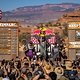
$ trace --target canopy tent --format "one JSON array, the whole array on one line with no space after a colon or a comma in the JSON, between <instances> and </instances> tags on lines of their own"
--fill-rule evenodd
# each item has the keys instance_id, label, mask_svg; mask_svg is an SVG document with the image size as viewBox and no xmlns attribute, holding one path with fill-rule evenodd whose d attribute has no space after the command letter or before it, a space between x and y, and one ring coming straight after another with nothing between
<instances>
[{"instance_id":1,"label":"canopy tent","mask_svg":"<svg viewBox=\"0 0 80 80\"><path fill-rule=\"evenodd\" d=\"M41 32L45 32L45 37L46 36L49 35L53 35L54 34L53 30L49 29L42 30L38 29L36 30L34 30L33 34L35 35L39 35L44 36L44 34L41 34Z\"/></svg>"}]
</instances>

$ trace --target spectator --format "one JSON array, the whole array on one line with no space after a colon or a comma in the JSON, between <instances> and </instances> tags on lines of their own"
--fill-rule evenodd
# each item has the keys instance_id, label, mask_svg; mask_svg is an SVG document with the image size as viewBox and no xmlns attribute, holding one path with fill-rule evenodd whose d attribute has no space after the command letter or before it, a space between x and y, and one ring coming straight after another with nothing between
<instances>
[{"instance_id":1,"label":"spectator","mask_svg":"<svg viewBox=\"0 0 80 80\"><path fill-rule=\"evenodd\" d=\"M21 76L25 79L23 80L27 80L27 74L26 76L27 72L27 69L26 68L22 68L21 72Z\"/></svg>"},{"instance_id":2,"label":"spectator","mask_svg":"<svg viewBox=\"0 0 80 80\"><path fill-rule=\"evenodd\" d=\"M57 67L55 68L55 72L57 75L57 79L61 79L59 78L62 77L62 76L64 72L64 71L62 67Z\"/></svg>"},{"instance_id":3,"label":"spectator","mask_svg":"<svg viewBox=\"0 0 80 80\"><path fill-rule=\"evenodd\" d=\"M25 80L21 75L17 80Z\"/></svg>"},{"instance_id":4,"label":"spectator","mask_svg":"<svg viewBox=\"0 0 80 80\"><path fill-rule=\"evenodd\" d=\"M48 74L51 72L53 72L53 67L51 65L47 64L46 65L45 67L44 65L44 69L47 75Z\"/></svg>"},{"instance_id":5,"label":"spectator","mask_svg":"<svg viewBox=\"0 0 80 80\"><path fill-rule=\"evenodd\" d=\"M51 79L52 80L56 80L57 78L57 74L55 72L51 72L50 71L49 76Z\"/></svg>"}]
</instances>

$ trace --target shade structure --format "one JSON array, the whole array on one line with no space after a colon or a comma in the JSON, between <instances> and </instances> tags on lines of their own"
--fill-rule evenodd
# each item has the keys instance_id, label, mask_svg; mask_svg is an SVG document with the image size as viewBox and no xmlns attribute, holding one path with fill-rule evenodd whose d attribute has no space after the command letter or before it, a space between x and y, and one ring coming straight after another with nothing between
<instances>
[{"instance_id":1,"label":"shade structure","mask_svg":"<svg viewBox=\"0 0 80 80\"><path fill-rule=\"evenodd\" d=\"M45 34L46 35L53 35L53 30L49 29L46 29Z\"/></svg>"},{"instance_id":2,"label":"shade structure","mask_svg":"<svg viewBox=\"0 0 80 80\"><path fill-rule=\"evenodd\" d=\"M32 35L33 37L31 37L31 40L34 44L38 44L40 42L38 41L40 37L46 37L47 40L48 40L49 43L51 44L52 43L52 44L55 43L54 31L51 29L43 27L43 28L39 29L33 31L33 33L32 33L33 35ZM47 37L50 37L50 38L47 38ZM36 37L35 37L36 36ZM52 36L52 37L51 36Z\"/></svg>"},{"instance_id":3,"label":"shade structure","mask_svg":"<svg viewBox=\"0 0 80 80\"><path fill-rule=\"evenodd\" d=\"M51 29L49 29L44 27L36 30L34 30L32 34L35 35L42 35L40 36L52 35L54 34L54 31ZM43 33L44 31L44 35Z\"/></svg>"},{"instance_id":4,"label":"shade structure","mask_svg":"<svg viewBox=\"0 0 80 80\"><path fill-rule=\"evenodd\" d=\"M38 29L36 30L34 30L34 35L39 35L40 34L40 30Z\"/></svg>"}]
</instances>

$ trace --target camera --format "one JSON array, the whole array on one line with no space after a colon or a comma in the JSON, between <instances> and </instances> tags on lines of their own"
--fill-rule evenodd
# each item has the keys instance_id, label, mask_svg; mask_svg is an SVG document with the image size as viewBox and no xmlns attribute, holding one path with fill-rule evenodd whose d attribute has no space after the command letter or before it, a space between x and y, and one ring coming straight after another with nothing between
<instances>
[{"instance_id":1,"label":"camera","mask_svg":"<svg viewBox=\"0 0 80 80\"><path fill-rule=\"evenodd\" d=\"M38 71L38 72L41 76L43 73L44 72Z\"/></svg>"},{"instance_id":2,"label":"camera","mask_svg":"<svg viewBox=\"0 0 80 80\"><path fill-rule=\"evenodd\" d=\"M40 75L39 79L45 79L44 72L40 71L38 71L39 75Z\"/></svg>"}]
</instances>

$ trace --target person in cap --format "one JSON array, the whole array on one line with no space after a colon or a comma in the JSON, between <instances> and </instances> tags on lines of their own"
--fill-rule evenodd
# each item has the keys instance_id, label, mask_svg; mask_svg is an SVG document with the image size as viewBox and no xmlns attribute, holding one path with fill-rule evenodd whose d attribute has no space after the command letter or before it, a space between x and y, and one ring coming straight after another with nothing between
<instances>
[{"instance_id":1,"label":"person in cap","mask_svg":"<svg viewBox=\"0 0 80 80\"><path fill-rule=\"evenodd\" d=\"M63 68L59 67L57 67L55 68L55 72L57 75L57 79L58 79L62 76L64 71Z\"/></svg>"},{"instance_id":2,"label":"person in cap","mask_svg":"<svg viewBox=\"0 0 80 80\"><path fill-rule=\"evenodd\" d=\"M53 72L53 67L50 65L48 64L44 66L44 71L47 73L45 74L50 74L48 73Z\"/></svg>"},{"instance_id":3,"label":"person in cap","mask_svg":"<svg viewBox=\"0 0 80 80\"><path fill-rule=\"evenodd\" d=\"M52 80L56 80L57 78L57 74L55 72L51 72L50 71L49 76L51 79Z\"/></svg>"},{"instance_id":4,"label":"person in cap","mask_svg":"<svg viewBox=\"0 0 80 80\"><path fill-rule=\"evenodd\" d=\"M68 60L65 61L66 70L72 70L73 69L72 65L72 61Z\"/></svg>"},{"instance_id":5,"label":"person in cap","mask_svg":"<svg viewBox=\"0 0 80 80\"><path fill-rule=\"evenodd\" d=\"M0 80L4 79L3 78L3 74L4 74L3 70L0 69Z\"/></svg>"}]
</instances>

